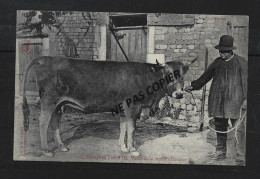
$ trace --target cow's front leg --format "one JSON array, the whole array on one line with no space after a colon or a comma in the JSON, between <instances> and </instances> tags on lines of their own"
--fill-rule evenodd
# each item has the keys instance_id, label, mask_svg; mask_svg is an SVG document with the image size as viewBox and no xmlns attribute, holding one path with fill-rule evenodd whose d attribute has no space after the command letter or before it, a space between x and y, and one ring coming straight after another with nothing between
<instances>
[{"instance_id":1,"label":"cow's front leg","mask_svg":"<svg viewBox=\"0 0 260 179\"><path fill-rule=\"evenodd\" d=\"M125 119L126 118L120 117L120 130L119 143L118 143L122 152L129 152L126 146L125 142L127 123Z\"/></svg>"},{"instance_id":2,"label":"cow's front leg","mask_svg":"<svg viewBox=\"0 0 260 179\"><path fill-rule=\"evenodd\" d=\"M50 124L52 129L54 132L54 138L58 145L59 150L65 152L69 151L69 147L68 149L63 143L60 136L59 128L59 124L61 116L61 112L60 114L57 110L53 113Z\"/></svg>"},{"instance_id":3,"label":"cow's front leg","mask_svg":"<svg viewBox=\"0 0 260 179\"><path fill-rule=\"evenodd\" d=\"M129 118L128 120L127 118L127 145L128 149L131 153L131 154L135 156L139 156L140 154L136 149L134 146L134 138L135 124L135 120L133 118Z\"/></svg>"},{"instance_id":4,"label":"cow's front leg","mask_svg":"<svg viewBox=\"0 0 260 179\"><path fill-rule=\"evenodd\" d=\"M40 123L40 133L41 147L42 151L43 149L43 154L48 157L52 157L53 155L53 154L49 149L47 141L47 134L48 126L52 116L53 110L49 109L42 109L41 112L39 119Z\"/></svg>"}]
</instances>

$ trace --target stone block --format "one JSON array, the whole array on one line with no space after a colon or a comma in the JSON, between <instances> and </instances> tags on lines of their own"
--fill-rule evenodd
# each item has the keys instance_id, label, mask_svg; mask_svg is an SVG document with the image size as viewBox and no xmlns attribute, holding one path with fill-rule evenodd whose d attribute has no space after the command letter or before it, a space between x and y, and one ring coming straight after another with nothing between
<instances>
[{"instance_id":1,"label":"stone block","mask_svg":"<svg viewBox=\"0 0 260 179\"><path fill-rule=\"evenodd\" d=\"M185 28L181 28L177 31L180 33L184 33L185 32Z\"/></svg>"},{"instance_id":2,"label":"stone block","mask_svg":"<svg viewBox=\"0 0 260 179\"><path fill-rule=\"evenodd\" d=\"M179 58L182 54L183 53L180 53L176 52L178 53L173 53L173 57L175 58ZM178 50L179 50L179 49L178 48Z\"/></svg>"},{"instance_id":3,"label":"stone block","mask_svg":"<svg viewBox=\"0 0 260 179\"><path fill-rule=\"evenodd\" d=\"M207 44L211 43L211 39L205 39L205 43Z\"/></svg>"},{"instance_id":4,"label":"stone block","mask_svg":"<svg viewBox=\"0 0 260 179\"><path fill-rule=\"evenodd\" d=\"M181 51L178 49L174 49L175 54L176 53L179 53Z\"/></svg>"},{"instance_id":5,"label":"stone block","mask_svg":"<svg viewBox=\"0 0 260 179\"><path fill-rule=\"evenodd\" d=\"M155 45L155 49L158 49L163 50L167 49L167 45Z\"/></svg>"},{"instance_id":6,"label":"stone block","mask_svg":"<svg viewBox=\"0 0 260 179\"><path fill-rule=\"evenodd\" d=\"M183 34L182 36L182 40L186 40L188 38L188 34Z\"/></svg>"},{"instance_id":7,"label":"stone block","mask_svg":"<svg viewBox=\"0 0 260 179\"><path fill-rule=\"evenodd\" d=\"M170 45L170 49L174 49L177 48L177 45Z\"/></svg>"},{"instance_id":8,"label":"stone block","mask_svg":"<svg viewBox=\"0 0 260 179\"><path fill-rule=\"evenodd\" d=\"M184 45L185 44L189 45L194 44L194 40L193 40L188 39L184 41Z\"/></svg>"},{"instance_id":9,"label":"stone block","mask_svg":"<svg viewBox=\"0 0 260 179\"><path fill-rule=\"evenodd\" d=\"M194 39L199 39L199 34L197 33L194 34Z\"/></svg>"},{"instance_id":10,"label":"stone block","mask_svg":"<svg viewBox=\"0 0 260 179\"><path fill-rule=\"evenodd\" d=\"M185 110L183 110L179 113L185 116L187 116L187 110L186 112L185 108L182 108Z\"/></svg>"},{"instance_id":11,"label":"stone block","mask_svg":"<svg viewBox=\"0 0 260 179\"><path fill-rule=\"evenodd\" d=\"M159 50L155 49L155 53L158 54L160 54L165 53L165 50Z\"/></svg>"},{"instance_id":12,"label":"stone block","mask_svg":"<svg viewBox=\"0 0 260 179\"><path fill-rule=\"evenodd\" d=\"M155 35L155 40L164 40L164 35Z\"/></svg>"},{"instance_id":13,"label":"stone block","mask_svg":"<svg viewBox=\"0 0 260 179\"><path fill-rule=\"evenodd\" d=\"M220 41L216 39L212 39L212 44L213 44L217 45L219 42Z\"/></svg>"},{"instance_id":14,"label":"stone block","mask_svg":"<svg viewBox=\"0 0 260 179\"><path fill-rule=\"evenodd\" d=\"M207 32L206 34L206 38L209 39L213 38L212 37L212 33L211 32Z\"/></svg>"},{"instance_id":15,"label":"stone block","mask_svg":"<svg viewBox=\"0 0 260 179\"><path fill-rule=\"evenodd\" d=\"M181 40L182 38L182 33L176 33L175 36L176 40Z\"/></svg>"},{"instance_id":16,"label":"stone block","mask_svg":"<svg viewBox=\"0 0 260 179\"><path fill-rule=\"evenodd\" d=\"M180 108L181 107L181 103L177 102L175 102L174 104L173 102L173 107L176 108Z\"/></svg>"},{"instance_id":17,"label":"stone block","mask_svg":"<svg viewBox=\"0 0 260 179\"><path fill-rule=\"evenodd\" d=\"M176 37L175 34L169 34L165 35L165 41L169 42L167 43L172 43L172 44L176 41Z\"/></svg>"},{"instance_id":18,"label":"stone block","mask_svg":"<svg viewBox=\"0 0 260 179\"><path fill-rule=\"evenodd\" d=\"M180 49L180 52L183 53L187 52L187 49Z\"/></svg>"},{"instance_id":19,"label":"stone block","mask_svg":"<svg viewBox=\"0 0 260 179\"><path fill-rule=\"evenodd\" d=\"M205 39L206 37L206 35L202 34L200 34L200 39Z\"/></svg>"},{"instance_id":20,"label":"stone block","mask_svg":"<svg viewBox=\"0 0 260 179\"><path fill-rule=\"evenodd\" d=\"M194 38L193 34L189 34L187 37L187 40L193 40Z\"/></svg>"},{"instance_id":21,"label":"stone block","mask_svg":"<svg viewBox=\"0 0 260 179\"><path fill-rule=\"evenodd\" d=\"M206 19L207 16L205 15L200 15L199 18L202 19Z\"/></svg>"},{"instance_id":22,"label":"stone block","mask_svg":"<svg viewBox=\"0 0 260 179\"><path fill-rule=\"evenodd\" d=\"M176 44L179 45L185 44L185 41L181 40L176 40Z\"/></svg>"},{"instance_id":23,"label":"stone block","mask_svg":"<svg viewBox=\"0 0 260 179\"><path fill-rule=\"evenodd\" d=\"M188 45L188 49L194 49L196 47L193 45Z\"/></svg>"},{"instance_id":24,"label":"stone block","mask_svg":"<svg viewBox=\"0 0 260 179\"><path fill-rule=\"evenodd\" d=\"M190 104L186 106L186 108L189 112L190 111L194 109L193 105Z\"/></svg>"},{"instance_id":25,"label":"stone block","mask_svg":"<svg viewBox=\"0 0 260 179\"><path fill-rule=\"evenodd\" d=\"M207 23L207 28L214 28L215 25L213 23L209 23L208 25Z\"/></svg>"},{"instance_id":26,"label":"stone block","mask_svg":"<svg viewBox=\"0 0 260 179\"><path fill-rule=\"evenodd\" d=\"M163 30L163 34L168 34L169 32L168 28L169 29L168 27L164 27Z\"/></svg>"},{"instance_id":27,"label":"stone block","mask_svg":"<svg viewBox=\"0 0 260 179\"><path fill-rule=\"evenodd\" d=\"M185 120L186 118L186 116L182 114L181 113L178 117L179 120Z\"/></svg>"},{"instance_id":28,"label":"stone block","mask_svg":"<svg viewBox=\"0 0 260 179\"><path fill-rule=\"evenodd\" d=\"M180 49L182 48L182 45L177 45L177 48Z\"/></svg>"},{"instance_id":29,"label":"stone block","mask_svg":"<svg viewBox=\"0 0 260 179\"><path fill-rule=\"evenodd\" d=\"M199 123L200 119L200 117L198 116L193 116L190 118L190 122L197 123Z\"/></svg>"},{"instance_id":30,"label":"stone block","mask_svg":"<svg viewBox=\"0 0 260 179\"><path fill-rule=\"evenodd\" d=\"M205 21L203 19L199 19L195 22L198 24L201 24Z\"/></svg>"},{"instance_id":31,"label":"stone block","mask_svg":"<svg viewBox=\"0 0 260 179\"><path fill-rule=\"evenodd\" d=\"M163 31L163 29L156 29L155 32L156 35L160 35L164 34Z\"/></svg>"},{"instance_id":32,"label":"stone block","mask_svg":"<svg viewBox=\"0 0 260 179\"><path fill-rule=\"evenodd\" d=\"M182 98L181 100L180 98L180 103L185 104L186 100L186 98Z\"/></svg>"},{"instance_id":33,"label":"stone block","mask_svg":"<svg viewBox=\"0 0 260 179\"><path fill-rule=\"evenodd\" d=\"M214 17L213 19L208 18L210 19L207 19L207 23L209 24L212 23L216 22L215 21Z\"/></svg>"},{"instance_id":34,"label":"stone block","mask_svg":"<svg viewBox=\"0 0 260 179\"><path fill-rule=\"evenodd\" d=\"M168 29L168 33L175 33L179 31L174 27L169 27Z\"/></svg>"},{"instance_id":35,"label":"stone block","mask_svg":"<svg viewBox=\"0 0 260 179\"><path fill-rule=\"evenodd\" d=\"M186 99L185 102L186 105L190 104L190 98L184 98Z\"/></svg>"},{"instance_id":36,"label":"stone block","mask_svg":"<svg viewBox=\"0 0 260 179\"><path fill-rule=\"evenodd\" d=\"M181 104L180 108L184 110L186 109L186 104Z\"/></svg>"},{"instance_id":37,"label":"stone block","mask_svg":"<svg viewBox=\"0 0 260 179\"><path fill-rule=\"evenodd\" d=\"M189 47L185 44L183 44L182 47L183 48L187 49Z\"/></svg>"}]
</instances>

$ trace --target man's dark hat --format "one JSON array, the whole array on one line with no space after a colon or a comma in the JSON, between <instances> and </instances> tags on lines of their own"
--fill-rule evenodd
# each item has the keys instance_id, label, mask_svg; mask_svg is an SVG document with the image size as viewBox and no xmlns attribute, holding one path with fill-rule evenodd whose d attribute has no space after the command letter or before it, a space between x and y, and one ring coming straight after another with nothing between
<instances>
[{"instance_id":1,"label":"man's dark hat","mask_svg":"<svg viewBox=\"0 0 260 179\"><path fill-rule=\"evenodd\" d=\"M234 41L232 36L228 35L224 35L220 37L220 40L218 45L214 47L217 49L220 50L234 50L238 48L234 46L233 45L233 41Z\"/></svg>"}]
</instances>

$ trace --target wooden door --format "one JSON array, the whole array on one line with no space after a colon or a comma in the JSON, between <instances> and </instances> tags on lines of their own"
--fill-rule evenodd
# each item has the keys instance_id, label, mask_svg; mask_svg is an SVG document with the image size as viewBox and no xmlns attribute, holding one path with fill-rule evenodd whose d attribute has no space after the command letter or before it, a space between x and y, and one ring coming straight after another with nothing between
<instances>
[{"instance_id":1,"label":"wooden door","mask_svg":"<svg viewBox=\"0 0 260 179\"><path fill-rule=\"evenodd\" d=\"M136 30L122 30L118 31L118 33L123 34L125 34L123 38L118 40L119 41L125 52L127 56L130 61L139 62L146 62L147 44L147 36L143 29L138 29ZM124 56L124 55L116 41L113 35L109 35L111 39L108 45L109 48L111 48L107 50L110 51L110 57L108 57L108 60L114 61L118 61L127 62L127 61Z\"/></svg>"},{"instance_id":2,"label":"wooden door","mask_svg":"<svg viewBox=\"0 0 260 179\"><path fill-rule=\"evenodd\" d=\"M42 51L43 45L41 42L37 43L30 43L30 40L22 40L18 42L19 52L19 90L20 94L22 94L23 84L24 72L25 74L26 69L32 60L33 60L38 57L42 56ZM26 91L35 92L39 91L38 90L38 87L36 83L36 76L34 68L34 66L33 65L28 74L28 77L26 83L25 82L26 87Z\"/></svg>"},{"instance_id":3,"label":"wooden door","mask_svg":"<svg viewBox=\"0 0 260 179\"><path fill-rule=\"evenodd\" d=\"M237 50L233 51L237 54L243 57L247 60L248 60L248 28L246 27L235 27L233 32L234 40L234 45L237 46Z\"/></svg>"}]
</instances>

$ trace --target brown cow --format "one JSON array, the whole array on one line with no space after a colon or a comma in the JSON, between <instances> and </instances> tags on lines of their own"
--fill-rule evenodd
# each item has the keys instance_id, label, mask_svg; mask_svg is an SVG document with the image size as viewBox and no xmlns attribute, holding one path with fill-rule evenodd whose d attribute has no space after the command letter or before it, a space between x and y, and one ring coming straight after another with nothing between
<instances>
[{"instance_id":1,"label":"brown cow","mask_svg":"<svg viewBox=\"0 0 260 179\"><path fill-rule=\"evenodd\" d=\"M119 144L122 151L127 152L131 151L135 155L139 155L134 146L133 135L134 133L136 120L140 117L141 110L145 107L150 107L157 103L167 92L170 96L174 92L174 97L181 98L182 94L184 69L182 63L172 62L168 62L163 66L156 64L152 64L132 62L94 61L61 57L56 57L44 56L36 59L31 62L26 71L24 81L23 105L24 121L24 126L27 131L29 127L29 109L25 94L25 83L27 80L28 72L32 66L37 64L36 73L41 105L40 122L40 134L41 146L46 156L53 156L53 153L49 151L47 140L47 130L49 123L54 131L54 137L62 151L68 151L60 139L59 126L60 115L59 111L62 106L69 105L86 113L112 112L111 114L116 115L117 113L122 115L120 119L120 133ZM127 143L124 142L127 132Z\"/></svg>"}]
</instances>

